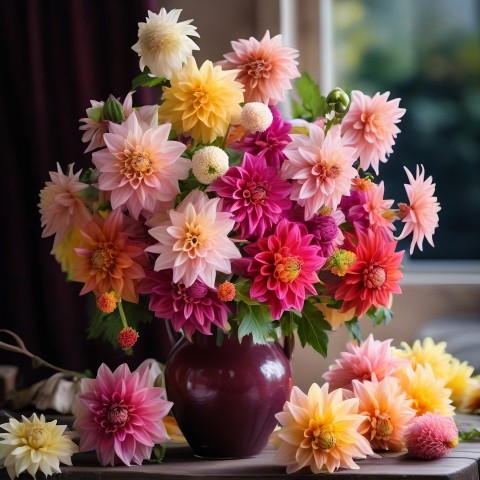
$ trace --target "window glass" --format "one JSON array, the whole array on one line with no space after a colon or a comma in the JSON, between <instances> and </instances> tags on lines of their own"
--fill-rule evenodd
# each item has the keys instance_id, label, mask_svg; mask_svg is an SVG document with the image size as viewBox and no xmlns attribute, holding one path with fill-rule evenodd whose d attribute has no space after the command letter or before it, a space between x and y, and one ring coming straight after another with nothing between
<instances>
[{"instance_id":1,"label":"window glass","mask_svg":"<svg viewBox=\"0 0 480 480\"><path fill-rule=\"evenodd\" d=\"M372 96L375 92L391 91L391 98L401 97L401 106L408 110L400 125L401 132L388 163L381 165L380 174L386 185L386 197L401 201L406 201L403 185L407 181L403 165L414 171L416 164L423 164L428 175L432 175L437 186L436 193L442 207L439 227L434 235L435 249L424 242L424 252L414 253L413 258L432 259L480 259L480 32L479 2L475 0L406 0L394 2L379 0L334 0L335 56L336 83L347 89L356 88Z\"/></svg>"}]
</instances>

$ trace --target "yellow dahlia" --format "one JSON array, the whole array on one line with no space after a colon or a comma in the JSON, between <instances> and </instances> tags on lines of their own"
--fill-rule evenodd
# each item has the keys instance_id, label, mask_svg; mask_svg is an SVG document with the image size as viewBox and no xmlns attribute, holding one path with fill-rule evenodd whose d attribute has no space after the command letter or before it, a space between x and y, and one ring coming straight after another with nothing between
<instances>
[{"instance_id":1,"label":"yellow dahlia","mask_svg":"<svg viewBox=\"0 0 480 480\"><path fill-rule=\"evenodd\" d=\"M365 417L357 413L358 405L358 399L354 398L343 400L341 388L329 393L329 386L326 382L321 388L316 384L311 385L307 395L298 388L293 386L290 400L285 403L283 411L275 415L282 428L273 433L271 439L273 444L277 449L275 461L282 465L286 465L286 473L292 473L308 466L315 474L325 470L332 472L339 468L359 469L358 465L354 462L354 458L364 458L368 455L374 455L368 442L357 430Z\"/></svg>"},{"instance_id":2,"label":"yellow dahlia","mask_svg":"<svg viewBox=\"0 0 480 480\"><path fill-rule=\"evenodd\" d=\"M452 391L451 396L453 404L457 407L461 407L466 399L469 395L469 391L472 386L471 381L471 377L475 369L465 361L461 363L458 359L453 358L445 373L446 381L446 388L448 388Z\"/></svg>"},{"instance_id":3,"label":"yellow dahlia","mask_svg":"<svg viewBox=\"0 0 480 480\"><path fill-rule=\"evenodd\" d=\"M26 470L33 478L39 469L47 476L62 472L59 466L60 462L72 466L71 456L78 451L77 445L63 433L67 427L56 425L57 421L46 422L43 413L39 419L35 413L28 419L22 416L22 422L10 417L9 423L0 425L7 433L0 432L0 458L7 470L9 476L12 480Z\"/></svg>"},{"instance_id":4,"label":"yellow dahlia","mask_svg":"<svg viewBox=\"0 0 480 480\"><path fill-rule=\"evenodd\" d=\"M212 61L205 61L199 69L194 58L190 57L183 69L172 72L171 87L164 87L163 96L163 101L158 110L160 122L170 122L177 133L190 133L196 143L211 143L218 137L222 137L226 135L231 122L240 118L243 99L243 85L235 80L238 70L225 71L219 66L213 66Z\"/></svg>"},{"instance_id":5,"label":"yellow dahlia","mask_svg":"<svg viewBox=\"0 0 480 480\"><path fill-rule=\"evenodd\" d=\"M462 404L460 408L462 411L472 413L480 413L480 375L478 375L469 379L469 386L467 390Z\"/></svg>"},{"instance_id":6,"label":"yellow dahlia","mask_svg":"<svg viewBox=\"0 0 480 480\"><path fill-rule=\"evenodd\" d=\"M82 240L82 237L79 229L75 226L68 232L61 242L52 249L52 251L58 263L60 263L62 272L66 273L69 281L75 281L75 272L76 266L80 263L81 259L75 252L74 248L80 244Z\"/></svg>"},{"instance_id":7,"label":"yellow dahlia","mask_svg":"<svg viewBox=\"0 0 480 480\"><path fill-rule=\"evenodd\" d=\"M445 416L449 416L454 415L454 408L450 396L452 391L445 387L445 380L437 377L428 363L426 366L418 365L415 370L409 365L398 370L394 375L398 379L403 390L406 392L407 398L412 400L412 408L416 411L416 415L419 416L429 412Z\"/></svg>"}]
</instances>

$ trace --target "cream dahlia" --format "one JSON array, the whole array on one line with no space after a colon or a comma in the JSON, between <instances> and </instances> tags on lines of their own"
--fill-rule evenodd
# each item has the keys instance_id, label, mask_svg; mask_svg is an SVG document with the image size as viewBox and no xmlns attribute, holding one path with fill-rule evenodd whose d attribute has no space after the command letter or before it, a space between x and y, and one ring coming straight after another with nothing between
<instances>
[{"instance_id":1,"label":"cream dahlia","mask_svg":"<svg viewBox=\"0 0 480 480\"><path fill-rule=\"evenodd\" d=\"M292 88L291 80L300 76L297 66L299 62L295 60L299 54L298 50L280 45L282 41L281 35L277 35L271 38L268 30L260 42L252 37L231 42L234 51L224 55L225 60L218 63L225 69L239 69L237 78L245 87L245 102L259 102L269 105L273 105L285 99L285 91Z\"/></svg>"},{"instance_id":2,"label":"cream dahlia","mask_svg":"<svg viewBox=\"0 0 480 480\"><path fill-rule=\"evenodd\" d=\"M408 169L404 167L410 183L404 185L409 199L409 206L400 202L400 219L406 224L397 240L403 239L413 231L410 253L412 253L416 243L421 252L423 248L423 240L426 239L430 245L434 246L432 235L438 226L439 217L438 213L441 209L440 205L434 195L435 191L435 184L432 183L432 177L424 178L425 172L422 165L421 170L417 164L415 179Z\"/></svg>"},{"instance_id":3,"label":"cream dahlia","mask_svg":"<svg viewBox=\"0 0 480 480\"><path fill-rule=\"evenodd\" d=\"M341 389L329 393L329 385L325 384L320 388L317 384L313 384L306 395L298 388L294 386L289 400L285 403L283 411L275 415L281 428L272 434L272 442L277 449L275 462L286 466L287 473L292 473L309 466L313 473L319 473L324 470L331 472L339 468L359 469L354 459L365 458L374 454L368 442L357 430L365 417L357 413L358 405L358 399L354 398L343 401Z\"/></svg>"},{"instance_id":4,"label":"cream dahlia","mask_svg":"<svg viewBox=\"0 0 480 480\"><path fill-rule=\"evenodd\" d=\"M67 426L57 425L56 419L47 423L43 414L38 417L35 413L28 419L23 416L21 422L12 417L0 427L8 433L0 432L0 461L7 470L8 475L12 480L26 471L34 478L39 469L46 476L61 473L60 464L72 465L71 456L78 451L78 446L64 433Z\"/></svg>"},{"instance_id":5,"label":"cream dahlia","mask_svg":"<svg viewBox=\"0 0 480 480\"><path fill-rule=\"evenodd\" d=\"M168 140L170 129L169 124L152 127L138 118L134 111L122 125L110 123L110 132L104 135L107 148L94 153L92 160L94 164L100 171L98 182L100 190L111 192L110 200L113 209L125 206L133 217L137 220L142 210L153 213L158 202L171 202L179 192L178 180L187 178L190 165L190 161L180 156L186 148L182 143Z\"/></svg>"},{"instance_id":6,"label":"cream dahlia","mask_svg":"<svg viewBox=\"0 0 480 480\"><path fill-rule=\"evenodd\" d=\"M381 94L376 93L373 98L353 89L351 104L348 112L343 119L341 126L344 144L354 147L356 151L355 156L360 158L360 167L366 171L371 165L377 175L380 161L385 163L389 154L393 152L392 147L395 143L395 139L400 130L397 126L406 110L399 107L400 98L388 101L389 92Z\"/></svg>"},{"instance_id":7,"label":"cream dahlia","mask_svg":"<svg viewBox=\"0 0 480 480\"><path fill-rule=\"evenodd\" d=\"M286 157L281 169L282 178L293 180L291 198L297 201L300 205L305 207L305 220L310 219L322 206L335 210L340 202L343 195L349 195L351 182L357 174L356 169L352 166L355 160L354 155L354 149L343 145L339 126L332 127L326 136L323 129L313 123L309 125L309 135L297 134L292 134L292 141L283 151Z\"/></svg>"},{"instance_id":8,"label":"cream dahlia","mask_svg":"<svg viewBox=\"0 0 480 480\"><path fill-rule=\"evenodd\" d=\"M194 20L178 22L182 9L173 9L168 12L162 7L157 15L149 10L146 23L142 22L138 23L138 42L131 47L140 57L140 71L148 67L153 76L171 78L173 71L180 69L191 55L193 50L200 50L195 42L189 37L194 36L199 37L195 26L189 24Z\"/></svg>"},{"instance_id":9,"label":"cream dahlia","mask_svg":"<svg viewBox=\"0 0 480 480\"><path fill-rule=\"evenodd\" d=\"M230 259L241 258L239 250L228 237L235 223L230 213L220 211L219 198L209 199L207 195L198 190L192 190L176 209L169 212L169 219L161 224L149 230L150 235L159 242L147 248L146 251L160 254L155 263L155 271L173 268L173 283L183 283L185 287L190 287L198 277L208 286L214 288L216 272L231 273Z\"/></svg>"}]
</instances>

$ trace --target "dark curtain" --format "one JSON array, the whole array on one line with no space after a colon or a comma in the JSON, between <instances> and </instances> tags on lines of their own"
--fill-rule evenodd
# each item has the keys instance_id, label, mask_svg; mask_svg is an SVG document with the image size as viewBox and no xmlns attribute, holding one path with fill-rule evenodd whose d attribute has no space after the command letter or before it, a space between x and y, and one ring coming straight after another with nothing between
<instances>
[{"instance_id":1,"label":"dark curtain","mask_svg":"<svg viewBox=\"0 0 480 480\"><path fill-rule=\"evenodd\" d=\"M31 351L53 363L74 370L95 369L103 361L112 366L127 360L133 368L146 356L155 355L156 335L155 325L141 336L135 356L129 358L100 341L86 341L89 309L87 297L79 297L81 284L67 282L53 256L49 255L54 237L41 239L38 193L48 179L48 172L56 169L57 161L65 168L70 163L75 162L75 169L91 167L91 156L83 153L85 146L81 141L78 119L84 116L91 99L105 100L110 93L123 98L129 90L132 78L139 73L138 55L130 49L137 39L137 23L145 20L148 9L158 12L160 5L156 0L8 0L0 3L0 42L2 69L0 95L0 119L2 181L0 188L2 229L0 234L1 278L0 328L8 328L18 333ZM48 376L52 371L44 369L33 369L28 358L0 350L0 364L20 365L23 384ZM147 90L136 94L133 104L156 103L152 92Z\"/></svg>"}]
</instances>

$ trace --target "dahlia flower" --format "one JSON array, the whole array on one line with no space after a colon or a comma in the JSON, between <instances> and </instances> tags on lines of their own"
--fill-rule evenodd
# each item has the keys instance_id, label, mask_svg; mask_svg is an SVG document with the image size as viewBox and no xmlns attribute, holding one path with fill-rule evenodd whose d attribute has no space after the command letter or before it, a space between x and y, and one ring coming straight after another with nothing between
<instances>
[{"instance_id":1,"label":"dahlia flower","mask_svg":"<svg viewBox=\"0 0 480 480\"><path fill-rule=\"evenodd\" d=\"M450 397L451 391L445 387L445 380L440 378L436 377L430 365L423 366L418 364L414 370L411 365L398 369L395 375L399 380L401 386L406 393L408 398L412 400L412 407L416 412L417 416L423 415L429 412L445 416L449 416L454 415L454 408Z\"/></svg>"},{"instance_id":2,"label":"dahlia flower","mask_svg":"<svg viewBox=\"0 0 480 480\"><path fill-rule=\"evenodd\" d=\"M327 207L335 211L343 195L349 195L351 182L357 174L357 170L352 166L355 160L354 155L354 149L343 145L339 126L333 126L326 136L323 129L316 125L310 124L309 135L297 134L291 134L293 141L283 150L286 157L281 169L281 176L286 179L293 179L293 188L291 198L298 201L300 205L305 207L305 220L309 219L322 207Z\"/></svg>"},{"instance_id":3,"label":"dahlia flower","mask_svg":"<svg viewBox=\"0 0 480 480\"><path fill-rule=\"evenodd\" d=\"M223 199L223 210L231 213L235 223L234 230L238 232L241 238L261 237L275 226L283 218L284 212L290 208L291 202L288 198L291 191L291 185L279 176L276 169L267 165L264 157L254 157L245 153L243 162L241 166L231 167L226 173L211 184L208 190L216 192L217 196Z\"/></svg>"},{"instance_id":4,"label":"dahlia flower","mask_svg":"<svg viewBox=\"0 0 480 480\"><path fill-rule=\"evenodd\" d=\"M423 240L426 239L430 245L434 246L432 235L438 226L439 217L438 213L441 209L440 205L434 195L435 189L435 184L432 184L432 177L424 178L425 172L422 165L421 170L417 164L415 179L408 169L404 167L408 177L410 184L405 184L405 188L409 199L409 205L399 203L400 211L400 218L405 225L400 235L397 239L402 239L413 232L410 254L412 254L416 243L421 252L423 248Z\"/></svg>"},{"instance_id":5,"label":"dahlia flower","mask_svg":"<svg viewBox=\"0 0 480 480\"><path fill-rule=\"evenodd\" d=\"M390 230L396 230L393 224L394 216L394 212L390 208L395 200L384 200L384 183L382 180L378 185L374 184L369 188L364 191L365 202L363 206L368 216L370 226L382 228L387 232ZM391 237L390 232L387 236Z\"/></svg>"},{"instance_id":6,"label":"dahlia flower","mask_svg":"<svg viewBox=\"0 0 480 480\"><path fill-rule=\"evenodd\" d=\"M374 231L368 230L366 234L358 232L358 244L355 251L356 260L343 277L340 285L335 288L335 300L343 300L342 311L355 307L355 312L358 317L362 316L372 305L376 307L389 305L391 293L402 293L398 283L403 277L400 268L404 251L395 252L397 242L386 240L379 229Z\"/></svg>"},{"instance_id":7,"label":"dahlia flower","mask_svg":"<svg viewBox=\"0 0 480 480\"><path fill-rule=\"evenodd\" d=\"M254 243L246 246L244 250L250 256L242 259L246 266L245 277L253 279L250 294L251 298L260 302L264 302L269 306L272 317L278 321L284 311L291 309L302 310L307 293L316 294L314 286L319 280L316 272L320 269L325 262L325 258L319 256L319 247L311 244L313 235L308 234L304 226L284 219L279 222L273 234L261 238Z\"/></svg>"},{"instance_id":8,"label":"dahlia flower","mask_svg":"<svg viewBox=\"0 0 480 480\"><path fill-rule=\"evenodd\" d=\"M280 111L275 106L269 106L272 113L273 119L269 127L264 132L256 132L245 135L240 139L230 143L230 147L250 154L257 157L264 157L268 166L279 169L283 162L285 157L283 150L291 141L289 134L291 128L291 124L283 121Z\"/></svg>"},{"instance_id":9,"label":"dahlia flower","mask_svg":"<svg viewBox=\"0 0 480 480\"><path fill-rule=\"evenodd\" d=\"M415 411L410 407L411 401L407 400L405 392L401 389L396 378L386 376L380 383L376 380L359 382L358 380L353 380L353 394L359 401L358 412L366 418L359 428L359 433L363 434L370 443L373 450L383 450L402 451L405 447L404 435L408 424L415 416Z\"/></svg>"},{"instance_id":10,"label":"dahlia flower","mask_svg":"<svg viewBox=\"0 0 480 480\"><path fill-rule=\"evenodd\" d=\"M285 91L292 88L291 80L300 76L297 66L299 62L295 60L299 54L297 49L281 46L282 40L281 35L277 35L272 38L268 30L260 42L252 37L231 42L232 47L234 51L224 55L225 60L218 63L226 70L238 69L237 79L245 86L245 102L259 102L269 105L285 100Z\"/></svg>"},{"instance_id":11,"label":"dahlia flower","mask_svg":"<svg viewBox=\"0 0 480 480\"><path fill-rule=\"evenodd\" d=\"M273 116L272 112L268 106L259 102L249 102L242 107L241 118L241 125L249 132L264 132L271 124L273 120Z\"/></svg>"},{"instance_id":12,"label":"dahlia flower","mask_svg":"<svg viewBox=\"0 0 480 480\"><path fill-rule=\"evenodd\" d=\"M69 232L75 226L80 226L88 223L91 219L91 214L86 206L82 197L82 192L89 186L79 181L81 170L74 174L73 171L73 164L69 164L69 169L66 175L63 173L59 163L57 163L57 172L50 172L51 181L47 181L44 188L40 192L40 202L38 206L40 210L41 218L41 224L43 228L42 234L42 238L54 235L53 250L62 242Z\"/></svg>"},{"instance_id":13,"label":"dahlia flower","mask_svg":"<svg viewBox=\"0 0 480 480\"><path fill-rule=\"evenodd\" d=\"M169 124L152 127L140 120L134 111L122 125L110 123L110 132L104 135L107 148L93 153L92 161L100 172L98 183L101 190L111 192L110 201L113 209L125 206L133 217L137 220L142 210L153 213L157 202L171 202L179 192L178 180L187 178L190 165L190 161L180 156L186 148L182 143L168 140L170 129Z\"/></svg>"},{"instance_id":14,"label":"dahlia flower","mask_svg":"<svg viewBox=\"0 0 480 480\"><path fill-rule=\"evenodd\" d=\"M344 388L349 390L353 389L353 380L363 381L375 379L381 381L386 377L393 374L402 367L410 363L406 360L392 357L391 339L383 341L375 340L371 333L361 345L357 345L352 342L348 343L346 347L348 351L340 353L340 359L337 359L322 376L330 385L330 389Z\"/></svg>"},{"instance_id":15,"label":"dahlia flower","mask_svg":"<svg viewBox=\"0 0 480 480\"><path fill-rule=\"evenodd\" d=\"M411 457L429 460L438 459L448 454L450 450L458 445L458 431L454 421L451 417L446 417L436 414L428 413L414 419L413 423L409 426L406 435L406 442L408 453Z\"/></svg>"},{"instance_id":16,"label":"dahlia flower","mask_svg":"<svg viewBox=\"0 0 480 480\"><path fill-rule=\"evenodd\" d=\"M359 469L354 459L361 459L374 454L367 440L357 430L365 417L357 413L358 399L354 398L342 401L342 390L336 390L329 394L329 384L324 384L321 388L316 384L312 384L306 396L297 386L293 387L290 398L285 404L282 412L275 414L281 428L272 434L272 441L277 450L274 462L286 466L287 473L292 473L308 466L313 473L319 473L324 470L331 472L339 468Z\"/></svg>"},{"instance_id":17,"label":"dahlia flower","mask_svg":"<svg viewBox=\"0 0 480 480\"><path fill-rule=\"evenodd\" d=\"M343 235L337 224L335 217L330 215L317 214L310 218L310 220L304 222L308 232L313 234L314 236L312 243L318 245L321 249L321 255L328 258L334 251L339 242L339 238L343 239Z\"/></svg>"},{"instance_id":18,"label":"dahlia flower","mask_svg":"<svg viewBox=\"0 0 480 480\"><path fill-rule=\"evenodd\" d=\"M153 387L148 366L144 366L133 373L126 364L122 364L113 372L103 363L99 368L95 379L82 379L74 408L75 420L73 427L80 433L80 451L95 450L102 466L113 465L119 460L128 466L132 463L141 464L143 460L150 458L153 446L169 439L162 421L172 406L171 402L164 400L165 392L163 388Z\"/></svg>"},{"instance_id":19,"label":"dahlia flower","mask_svg":"<svg viewBox=\"0 0 480 480\"><path fill-rule=\"evenodd\" d=\"M98 296L106 292L114 291L117 298L122 298L129 302L138 303L137 283L144 277L144 271L142 265L144 261L144 251L142 247L131 241L123 228L123 214L119 208L110 213L105 220L97 216L85 227L81 231L83 241L75 251L80 258L75 267L74 279L85 284L80 293L81 295L92 291Z\"/></svg>"},{"instance_id":20,"label":"dahlia flower","mask_svg":"<svg viewBox=\"0 0 480 480\"><path fill-rule=\"evenodd\" d=\"M215 325L223 330L227 330L227 316L229 312L227 305L219 298L217 290L209 287L200 279L195 280L191 286L187 287L182 283L173 282L173 271L170 269L157 272L149 270L139 288L139 293L150 294L149 308L157 318L171 321L174 330L179 331L183 330L186 337L190 339L196 330L206 335L211 335L211 325Z\"/></svg>"},{"instance_id":21,"label":"dahlia flower","mask_svg":"<svg viewBox=\"0 0 480 480\"><path fill-rule=\"evenodd\" d=\"M472 413L480 413L480 375L470 378L468 384L469 384L464 396L463 401L460 407L461 411Z\"/></svg>"},{"instance_id":22,"label":"dahlia flower","mask_svg":"<svg viewBox=\"0 0 480 480\"><path fill-rule=\"evenodd\" d=\"M162 7L157 15L149 10L146 23L138 22L138 42L131 47L140 57L139 68L142 72L146 66L154 76L170 78L175 70L181 69L183 65L192 54L192 50L200 50L190 36L199 37L196 27L190 24L193 20L178 22L182 9L173 9L168 12Z\"/></svg>"},{"instance_id":23,"label":"dahlia flower","mask_svg":"<svg viewBox=\"0 0 480 480\"><path fill-rule=\"evenodd\" d=\"M197 180L202 183L208 185L217 178L220 177L226 173L229 167L229 161L228 156L224 150L215 146L206 146L196 151L192 158L192 172Z\"/></svg>"},{"instance_id":24,"label":"dahlia flower","mask_svg":"<svg viewBox=\"0 0 480 480\"><path fill-rule=\"evenodd\" d=\"M244 101L242 84L234 80L237 71L224 71L218 66L214 67L211 61L205 61L199 69L194 58L190 56L186 64L182 69L173 72L171 80L171 86L163 88L163 101L158 110L160 121L172 123L176 133L190 133L196 143L211 143L218 137L222 137L226 135L233 118L240 117L241 109L240 103Z\"/></svg>"},{"instance_id":25,"label":"dahlia flower","mask_svg":"<svg viewBox=\"0 0 480 480\"><path fill-rule=\"evenodd\" d=\"M474 371L474 368L465 361L460 363L459 359L453 358L449 365L445 374L446 382L445 387L451 390L451 396L452 402L455 407L462 408L466 398L468 398L470 391L472 387L471 382L471 378Z\"/></svg>"},{"instance_id":26,"label":"dahlia flower","mask_svg":"<svg viewBox=\"0 0 480 480\"><path fill-rule=\"evenodd\" d=\"M75 247L82 241L82 237L80 231L77 227L73 227L66 235L62 241L58 245L52 249L51 253L54 254L56 260L60 263L61 271L67 274L67 279L71 281L75 281L75 269L80 260L79 256L75 253Z\"/></svg>"},{"instance_id":27,"label":"dahlia flower","mask_svg":"<svg viewBox=\"0 0 480 480\"><path fill-rule=\"evenodd\" d=\"M11 480L20 476L22 472L27 471L34 479L39 469L46 476L61 473L60 464L72 465L71 456L78 451L77 445L64 433L67 426L57 425L57 421L46 422L43 413L39 419L35 413L28 419L22 415L22 422L12 417L8 421L0 426L8 433L0 432L0 461L6 469Z\"/></svg>"},{"instance_id":28,"label":"dahlia flower","mask_svg":"<svg viewBox=\"0 0 480 480\"><path fill-rule=\"evenodd\" d=\"M104 134L108 132L109 128L109 121L103 117L103 110L105 102L101 101L91 100L90 102L92 106L86 110L87 116L86 118L82 118L78 121L85 123L78 128L83 131L82 139L83 143L90 142L85 151L87 153L98 148L105 147ZM133 110L132 105L132 98L133 92L129 92L125 97L122 108L125 118L127 118Z\"/></svg>"},{"instance_id":29,"label":"dahlia flower","mask_svg":"<svg viewBox=\"0 0 480 480\"><path fill-rule=\"evenodd\" d=\"M388 101L389 92L382 94L376 93L373 98L354 89L351 94L352 98L349 110L342 121L341 127L344 144L356 148L355 157L360 159L360 167L366 171L371 165L378 176L379 161L386 163L388 155L393 152L392 147L395 143L395 139L400 130L396 125L407 110L399 107L400 98Z\"/></svg>"},{"instance_id":30,"label":"dahlia flower","mask_svg":"<svg viewBox=\"0 0 480 480\"><path fill-rule=\"evenodd\" d=\"M148 247L146 251L160 254L155 263L155 271L173 268L173 282L182 283L188 288L199 278L203 280L207 286L214 288L216 272L231 273L230 259L241 258L240 252L228 236L235 224L230 213L220 211L219 198L209 199L207 195L198 190L192 190L176 209L169 212L169 220L149 230L150 235L159 242Z\"/></svg>"}]
</instances>

